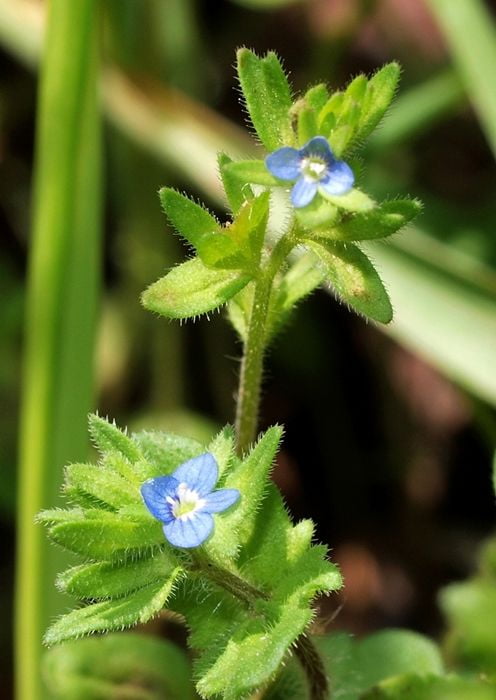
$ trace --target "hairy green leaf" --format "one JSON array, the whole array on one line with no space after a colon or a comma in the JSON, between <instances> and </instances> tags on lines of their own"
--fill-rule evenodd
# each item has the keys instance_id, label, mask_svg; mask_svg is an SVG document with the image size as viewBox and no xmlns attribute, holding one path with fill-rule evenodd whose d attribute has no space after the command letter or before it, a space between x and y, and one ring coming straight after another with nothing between
<instances>
[{"instance_id":1,"label":"hairy green leaf","mask_svg":"<svg viewBox=\"0 0 496 700\"><path fill-rule=\"evenodd\" d=\"M182 463L200 454L205 451L202 445L197 441L193 439L159 431L141 431L132 435L133 440L145 457L150 466L150 471L146 478L149 478L169 474Z\"/></svg>"},{"instance_id":2,"label":"hairy green leaf","mask_svg":"<svg viewBox=\"0 0 496 700\"><path fill-rule=\"evenodd\" d=\"M65 482L64 491L71 498L77 502L78 494L88 495L102 503L117 509L123 505L129 505L138 503L138 493L135 487L116 470L109 467L107 462L107 467L82 464L72 464L65 468Z\"/></svg>"},{"instance_id":3,"label":"hairy green leaf","mask_svg":"<svg viewBox=\"0 0 496 700\"><path fill-rule=\"evenodd\" d=\"M249 183L267 186L279 186L287 184L272 175L268 170L263 160L257 160L253 159L244 161L234 161L226 165L224 169L228 175L242 183Z\"/></svg>"},{"instance_id":4,"label":"hairy green leaf","mask_svg":"<svg viewBox=\"0 0 496 700\"><path fill-rule=\"evenodd\" d=\"M243 495L237 508L229 515L229 522L232 527L238 529L241 543L247 542L252 533L253 525L260 502L267 487L267 482L282 435L282 428L275 426L269 429L260 439L247 456L228 476L225 482L226 488L234 488L239 490Z\"/></svg>"},{"instance_id":5,"label":"hairy green leaf","mask_svg":"<svg viewBox=\"0 0 496 700\"><path fill-rule=\"evenodd\" d=\"M319 194L339 209L355 213L370 211L376 206L374 201L366 194L357 188L355 188L346 194L337 196L328 195L323 191Z\"/></svg>"},{"instance_id":6,"label":"hairy green leaf","mask_svg":"<svg viewBox=\"0 0 496 700\"><path fill-rule=\"evenodd\" d=\"M233 214L237 214L244 203L250 200L254 197L253 191L249 185L244 183L241 178L237 177L228 167L233 163L232 159L224 153L219 153L218 160L219 170L227 200Z\"/></svg>"},{"instance_id":7,"label":"hairy green leaf","mask_svg":"<svg viewBox=\"0 0 496 700\"><path fill-rule=\"evenodd\" d=\"M223 305L249 282L251 278L244 272L238 271L211 269L207 268L199 258L195 258L173 268L167 275L150 286L142 295L142 302L145 308L161 315L177 319L190 318L212 311Z\"/></svg>"},{"instance_id":8,"label":"hairy green leaf","mask_svg":"<svg viewBox=\"0 0 496 700\"><path fill-rule=\"evenodd\" d=\"M318 242L314 241L306 241L307 245L316 253L325 268L327 277L340 297L354 309L365 316L382 323L390 323L393 313L389 298L382 282L371 262L359 248L352 244L323 240Z\"/></svg>"},{"instance_id":9,"label":"hairy green leaf","mask_svg":"<svg viewBox=\"0 0 496 700\"><path fill-rule=\"evenodd\" d=\"M310 88L306 93L303 100L307 105L319 113L323 108L327 102L329 98L329 93L327 88L324 83L320 83Z\"/></svg>"},{"instance_id":10,"label":"hairy green leaf","mask_svg":"<svg viewBox=\"0 0 496 700\"><path fill-rule=\"evenodd\" d=\"M116 513L98 509L66 511L58 520L54 520L55 513L51 511L42 512L37 518L48 525L48 535L53 541L72 552L85 556L91 559L103 559L110 560L121 559L132 555L134 551L146 549L163 543L163 534L159 522L151 518L141 505L142 515L134 514L130 517L122 512Z\"/></svg>"},{"instance_id":11,"label":"hairy green leaf","mask_svg":"<svg viewBox=\"0 0 496 700\"><path fill-rule=\"evenodd\" d=\"M139 559L132 562L119 563L102 562L77 566L66 571L57 578L57 585L61 590L81 599L89 599L98 600L120 598L158 581L166 581L172 574L179 575L179 571L177 559L171 551L162 551L151 557Z\"/></svg>"},{"instance_id":12,"label":"hairy green leaf","mask_svg":"<svg viewBox=\"0 0 496 700\"><path fill-rule=\"evenodd\" d=\"M145 623L157 615L164 606L172 591L177 579L181 575L182 571L178 566L177 575L171 575L167 581L150 585L136 592L131 596L111 601L100 602L77 609L63 616L54 623L45 634L44 641L48 646L96 632L103 632L120 630L138 623Z\"/></svg>"},{"instance_id":13,"label":"hairy green leaf","mask_svg":"<svg viewBox=\"0 0 496 700\"><path fill-rule=\"evenodd\" d=\"M129 436L115 425L95 414L90 414L88 419L89 423L89 431L92 439L101 454L105 455L111 452L119 453L123 457L132 463L140 460L142 456L140 452Z\"/></svg>"},{"instance_id":14,"label":"hairy green leaf","mask_svg":"<svg viewBox=\"0 0 496 700\"><path fill-rule=\"evenodd\" d=\"M306 253L295 262L284 275L273 291L269 308L267 329L268 339L272 339L281 329L288 320L292 311L298 303L306 297L325 280L325 271L316 262L315 256L311 253ZM246 335L246 329L243 325L243 334Z\"/></svg>"},{"instance_id":15,"label":"hairy green leaf","mask_svg":"<svg viewBox=\"0 0 496 700\"><path fill-rule=\"evenodd\" d=\"M422 211L422 204L417 200L404 199L400 200L387 201L378 205L369 211L362 212L344 219L331 228L327 229L323 228L317 232L316 238L324 237L332 240L351 241L369 240L387 237L397 232L416 217Z\"/></svg>"},{"instance_id":16,"label":"hairy green leaf","mask_svg":"<svg viewBox=\"0 0 496 700\"><path fill-rule=\"evenodd\" d=\"M296 219L301 226L307 230L312 231L323 229L326 230L338 220L339 216L339 212L336 206L320 196L316 196L310 204L305 207L295 210Z\"/></svg>"},{"instance_id":17,"label":"hairy green leaf","mask_svg":"<svg viewBox=\"0 0 496 700\"><path fill-rule=\"evenodd\" d=\"M238 76L248 112L255 129L261 141L268 151L272 151L284 145L292 145L294 139L292 128L290 112L292 105L292 99L290 86L278 58L274 52L268 52L265 57L260 58L247 48L240 48L237 53L237 64Z\"/></svg>"},{"instance_id":18,"label":"hairy green leaf","mask_svg":"<svg viewBox=\"0 0 496 700\"><path fill-rule=\"evenodd\" d=\"M163 209L171 223L180 235L192 245L196 248L203 235L220 232L221 227L217 220L207 210L184 195L169 187L165 187L160 190L159 194Z\"/></svg>"},{"instance_id":19,"label":"hairy green leaf","mask_svg":"<svg viewBox=\"0 0 496 700\"><path fill-rule=\"evenodd\" d=\"M398 63L393 62L386 65L377 72L368 82L367 91L363 101L363 106L358 125L357 138L361 140L365 139L375 128L379 123L393 100L398 84L400 76L400 67Z\"/></svg>"}]
</instances>

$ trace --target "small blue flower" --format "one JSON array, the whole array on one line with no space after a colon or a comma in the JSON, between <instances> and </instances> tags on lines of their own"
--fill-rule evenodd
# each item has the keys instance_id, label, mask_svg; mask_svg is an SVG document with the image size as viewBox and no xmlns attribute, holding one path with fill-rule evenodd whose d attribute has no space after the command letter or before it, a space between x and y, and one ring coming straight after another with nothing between
<instances>
[{"instance_id":1,"label":"small blue flower","mask_svg":"<svg viewBox=\"0 0 496 700\"><path fill-rule=\"evenodd\" d=\"M209 537L214 527L213 513L224 511L235 503L241 497L237 489L224 489L212 491L218 479L218 465L212 454L206 453L182 463L170 476L163 476L147 480L141 487L141 494L148 509L153 516L164 523L163 528L166 539L174 546L188 548L197 547Z\"/></svg>"},{"instance_id":2,"label":"small blue flower","mask_svg":"<svg viewBox=\"0 0 496 700\"><path fill-rule=\"evenodd\" d=\"M324 196L329 195L335 196L344 194L353 188L355 178L353 172L347 163L336 159L326 138L319 136L311 138L300 150L290 147L283 147L268 155L265 160L267 169L275 176L280 179L290 181L296 180L291 192L291 200L294 207L299 208L306 206L312 201L318 191Z\"/></svg>"}]
</instances>

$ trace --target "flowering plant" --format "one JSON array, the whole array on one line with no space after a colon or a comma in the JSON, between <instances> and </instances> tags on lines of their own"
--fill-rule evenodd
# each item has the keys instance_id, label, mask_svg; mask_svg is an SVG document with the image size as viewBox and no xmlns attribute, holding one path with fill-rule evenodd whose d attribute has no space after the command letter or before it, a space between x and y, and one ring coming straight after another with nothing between
<instances>
[{"instance_id":1,"label":"flowering plant","mask_svg":"<svg viewBox=\"0 0 496 700\"><path fill-rule=\"evenodd\" d=\"M361 74L342 91L330 93L325 84L315 85L296 99L275 53L260 58L245 48L238 52L237 70L248 113L261 143L268 153L264 159L234 161L224 153L219 156L220 173L231 215L225 225L188 197L166 186L159 192L162 206L171 224L196 253L142 293L144 308L171 319L195 318L227 304L228 315L244 346L234 428L226 427L207 445L166 433L142 432L129 435L96 415L90 418L90 432L101 456L99 464L71 464L66 469L65 493L73 507L42 512L39 517L54 542L83 558L81 563L60 575L56 585L84 603L52 624L45 637L49 645L97 632L109 632L145 622L167 610L185 619L195 659L193 672L200 697L233 700L249 697L322 700L342 683L342 696L350 697L335 659L368 654L385 644L416 650L413 659L423 655L428 672L438 672L438 653L407 633L397 633L371 641L365 652L338 636L319 637L312 634L319 594L330 595L341 587L343 579L322 545L314 544L314 524L308 519L293 524L278 490L269 477L283 432L277 425L256 437L264 353L297 304L321 284L331 286L337 297L358 313L377 322L388 323L393 315L388 293L360 242L387 237L400 230L421 210L417 200L399 199L378 203L360 189L356 150L381 120L395 94L399 73L397 63L387 65L370 79ZM367 673L357 660L353 678L360 694L399 669L385 664L380 679ZM88 642L52 652L52 669L81 649L81 659L95 659L94 647ZM273 191L281 192L285 210L274 233ZM151 648L133 636L133 653L147 655ZM177 697L192 698L192 687L186 679ZM109 653L122 653L122 641L107 642ZM164 646L161 651L174 669L177 663ZM165 680L161 696L173 692Z\"/></svg>"}]
</instances>

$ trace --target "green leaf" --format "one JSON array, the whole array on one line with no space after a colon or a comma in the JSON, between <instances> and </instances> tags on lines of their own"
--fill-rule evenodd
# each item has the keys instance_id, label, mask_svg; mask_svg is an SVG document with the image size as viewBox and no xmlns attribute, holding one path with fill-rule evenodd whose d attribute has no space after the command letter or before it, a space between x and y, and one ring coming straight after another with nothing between
<instances>
[{"instance_id":1,"label":"green leaf","mask_svg":"<svg viewBox=\"0 0 496 700\"><path fill-rule=\"evenodd\" d=\"M339 158L344 154L352 140L354 132L353 126L346 124L342 124L332 129L329 138L330 145L336 157Z\"/></svg>"},{"instance_id":2,"label":"green leaf","mask_svg":"<svg viewBox=\"0 0 496 700\"><path fill-rule=\"evenodd\" d=\"M209 444L205 451L213 454L217 462L219 470L219 483L223 483L221 482L230 469L233 461L235 444L235 436L233 427L228 425L223 428Z\"/></svg>"},{"instance_id":3,"label":"green leaf","mask_svg":"<svg viewBox=\"0 0 496 700\"><path fill-rule=\"evenodd\" d=\"M223 153L218 154L218 161L219 169L227 200L231 209L233 214L237 214L244 203L250 200L254 197L253 191L248 184L244 184L242 180L230 171L228 167L233 161L230 157Z\"/></svg>"},{"instance_id":4,"label":"green leaf","mask_svg":"<svg viewBox=\"0 0 496 700\"><path fill-rule=\"evenodd\" d=\"M320 191L321 196L336 207L340 209L354 213L366 212L371 210L376 206L374 201L366 194L357 188L355 188L343 195L335 196L327 194L324 190Z\"/></svg>"},{"instance_id":5,"label":"green leaf","mask_svg":"<svg viewBox=\"0 0 496 700\"><path fill-rule=\"evenodd\" d=\"M113 698L120 700L194 700L194 690L190 679L191 671L187 657L181 649L167 640L136 634L122 633L104 637L72 641L48 650L43 660L43 674L51 697L55 700L106 700Z\"/></svg>"},{"instance_id":6,"label":"green leaf","mask_svg":"<svg viewBox=\"0 0 496 700\"><path fill-rule=\"evenodd\" d=\"M49 646L71 639L98 632L120 630L138 623L145 623L157 615L164 606L172 592L177 579L183 571L178 567L177 574L173 574L167 581L150 585L136 592L131 596L112 601L99 602L73 611L57 620L47 631L44 638L44 643Z\"/></svg>"},{"instance_id":7,"label":"green leaf","mask_svg":"<svg viewBox=\"0 0 496 700\"><path fill-rule=\"evenodd\" d=\"M115 452L121 455L131 463L138 461L143 457L129 436L115 425L95 414L90 414L88 419L89 425L89 431L92 439L101 454L106 454L110 452Z\"/></svg>"},{"instance_id":8,"label":"green leaf","mask_svg":"<svg viewBox=\"0 0 496 700\"><path fill-rule=\"evenodd\" d=\"M242 255L239 254L239 249L235 242L231 239L227 233L225 231L213 233L205 233L198 239L196 247L198 255L206 266L218 269L238 269L243 267L244 260Z\"/></svg>"},{"instance_id":9,"label":"green leaf","mask_svg":"<svg viewBox=\"0 0 496 700\"><path fill-rule=\"evenodd\" d=\"M124 513L116 513L100 510L45 511L38 516L38 520L48 525L48 535L55 542L70 551L94 559L114 560L132 556L134 552L162 544L164 537L159 522L151 518L141 505L142 515L135 513L131 516Z\"/></svg>"},{"instance_id":10,"label":"green leaf","mask_svg":"<svg viewBox=\"0 0 496 700\"><path fill-rule=\"evenodd\" d=\"M177 468L182 463L200 454L205 451L203 447L198 441L185 437L159 431L141 431L132 435L134 441L150 464L150 472L148 478L169 474Z\"/></svg>"},{"instance_id":11,"label":"green leaf","mask_svg":"<svg viewBox=\"0 0 496 700\"><path fill-rule=\"evenodd\" d=\"M193 246L197 248L199 242L204 234L209 234L221 232L221 227L217 220L205 209L187 197L168 187L165 187L160 190L159 194L162 206L170 222L181 236Z\"/></svg>"},{"instance_id":12,"label":"green leaf","mask_svg":"<svg viewBox=\"0 0 496 700\"><path fill-rule=\"evenodd\" d=\"M228 234L235 243L238 249L252 264L255 272L258 269L260 258L261 249L264 241L269 211L269 192L264 192L243 205L235 219L226 229Z\"/></svg>"},{"instance_id":13,"label":"green leaf","mask_svg":"<svg viewBox=\"0 0 496 700\"><path fill-rule=\"evenodd\" d=\"M59 589L78 598L98 600L119 598L159 581L163 581L173 575L179 576L178 562L172 552L165 551L156 554L152 557L120 563L101 562L74 567L59 575L57 579L57 585Z\"/></svg>"},{"instance_id":14,"label":"green leaf","mask_svg":"<svg viewBox=\"0 0 496 700\"><path fill-rule=\"evenodd\" d=\"M297 304L306 297L325 280L325 272L320 266L315 264L315 257L311 252L300 257L290 268L274 288L269 307L268 318L268 339L273 338L281 329L288 320L291 313ZM243 327L243 335L246 335L246 329Z\"/></svg>"},{"instance_id":15,"label":"green leaf","mask_svg":"<svg viewBox=\"0 0 496 700\"><path fill-rule=\"evenodd\" d=\"M347 633L338 632L315 639L316 645L322 656L329 676L332 680L332 687L334 695L345 700L359 700L366 691L385 679L411 672L416 674L417 678L438 676L444 672L440 652L436 645L428 638L409 630L391 629L373 634L356 643Z\"/></svg>"},{"instance_id":16,"label":"green leaf","mask_svg":"<svg viewBox=\"0 0 496 700\"><path fill-rule=\"evenodd\" d=\"M239 271L208 269L197 257L171 269L170 273L149 287L142 295L142 304L149 310L168 317L180 319L185 318L191 318L212 311L225 303L248 283L250 278L246 273Z\"/></svg>"},{"instance_id":17,"label":"green leaf","mask_svg":"<svg viewBox=\"0 0 496 700\"><path fill-rule=\"evenodd\" d=\"M415 700L494 700L496 689L496 685L488 680L484 679L480 680L458 677L453 675L445 677L433 676L420 677L413 672L412 673L399 676L383 681L380 685L361 696L362 700L401 700L406 697Z\"/></svg>"},{"instance_id":18,"label":"green leaf","mask_svg":"<svg viewBox=\"0 0 496 700\"><path fill-rule=\"evenodd\" d=\"M370 210L355 215L349 218L344 219L332 228L318 232L316 237L325 237L333 240L350 241L370 240L382 238L392 235L401 229L421 212L422 206L418 200L403 199L384 202Z\"/></svg>"},{"instance_id":19,"label":"green leaf","mask_svg":"<svg viewBox=\"0 0 496 700\"><path fill-rule=\"evenodd\" d=\"M266 431L241 464L228 475L225 482L226 488L236 488L243 494L238 506L229 516L229 522L231 526L239 531L239 536L242 543L246 542L252 534L253 525L260 502L267 487L267 482L282 435L282 427L275 426Z\"/></svg>"},{"instance_id":20,"label":"green leaf","mask_svg":"<svg viewBox=\"0 0 496 700\"><path fill-rule=\"evenodd\" d=\"M386 678L409 672L413 672L418 675L429 674L441 675L444 671L440 651L436 644L426 637L412 631L399 629L389 629L371 635L356 643L354 654L354 665L361 674L364 688L369 687Z\"/></svg>"},{"instance_id":21,"label":"green leaf","mask_svg":"<svg viewBox=\"0 0 496 700\"><path fill-rule=\"evenodd\" d=\"M496 613L496 586L493 580L485 580L481 578L476 578L470 581L449 585L441 591L440 600L441 606L450 623L448 643L451 656L459 663L475 671L485 673L496 673L496 628L494 624Z\"/></svg>"},{"instance_id":22,"label":"green leaf","mask_svg":"<svg viewBox=\"0 0 496 700\"><path fill-rule=\"evenodd\" d=\"M77 502L78 494L88 495L100 502L117 509L124 505L135 504L139 502L137 489L117 471L109 467L81 464L72 464L65 468L65 483L64 490L67 495Z\"/></svg>"},{"instance_id":23,"label":"green leaf","mask_svg":"<svg viewBox=\"0 0 496 700\"><path fill-rule=\"evenodd\" d=\"M287 184L272 175L268 170L263 160L253 160L243 161L234 161L226 165L224 169L228 176L243 183L249 183L267 186L282 186Z\"/></svg>"},{"instance_id":24,"label":"green leaf","mask_svg":"<svg viewBox=\"0 0 496 700\"><path fill-rule=\"evenodd\" d=\"M320 112L326 104L329 99L329 93L327 88L325 84L321 83L314 86L309 89L304 96L303 100L306 104L317 112L320 113Z\"/></svg>"},{"instance_id":25,"label":"green leaf","mask_svg":"<svg viewBox=\"0 0 496 700\"><path fill-rule=\"evenodd\" d=\"M382 323L390 323L393 313L390 301L381 279L367 256L355 245L323 240L318 243L314 241L306 241L307 245L315 252L326 270L326 274L334 289L341 298L360 314Z\"/></svg>"},{"instance_id":26,"label":"green leaf","mask_svg":"<svg viewBox=\"0 0 496 700\"><path fill-rule=\"evenodd\" d=\"M237 53L237 67L240 84L246 103L246 107L259 138L268 151L273 151L284 145L293 145L294 138L292 128L290 112L292 105L291 89L279 60L274 52L268 52L264 58L260 58L246 48L240 48Z\"/></svg>"},{"instance_id":27,"label":"green leaf","mask_svg":"<svg viewBox=\"0 0 496 700\"><path fill-rule=\"evenodd\" d=\"M260 687L276 674L290 647L312 619L312 612L287 604L274 609L270 626L261 619L249 619L233 630L223 652L216 659L208 669L202 667L201 677L196 686L200 694L210 697L220 693L225 700L235 700Z\"/></svg>"},{"instance_id":28,"label":"green leaf","mask_svg":"<svg viewBox=\"0 0 496 700\"><path fill-rule=\"evenodd\" d=\"M344 93L336 90L330 97L320 112L319 117L319 133L324 136L328 137L331 129L335 124L344 100Z\"/></svg>"},{"instance_id":29,"label":"green leaf","mask_svg":"<svg viewBox=\"0 0 496 700\"><path fill-rule=\"evenodd\" d=\"M296 219L301 226L310 231L317 229L326 229L337 221L339 214L337 206L332 204L321 196L316 196L310 204L304 207L295 210Z\"/></svg>"},{"instance_id":30,"label":"green leaf","mask_svg":"<svg viewBox=\"0 0 496 700\"><path fill-rule=\"evenodd\" d=\"M316 111L310 107L305 107L298 112L298 141L301 147L302 146L313 137L318 135L318 127Z\"/></svg>"},{"instance_id":31,"label":"green leaf","mask_svg":"<svg viewBox=\"0 0 496 700\"><path fill-rule=\"evenodd\" d=\"M367 91L363 101L363 105L358 124L356 138L362 140L366 138L375 128L379 123L393 100L398 84L400 76L400 67L398 63L393 62L386 65L382 68L368 81Z\"/></svg>"}]
</instances>

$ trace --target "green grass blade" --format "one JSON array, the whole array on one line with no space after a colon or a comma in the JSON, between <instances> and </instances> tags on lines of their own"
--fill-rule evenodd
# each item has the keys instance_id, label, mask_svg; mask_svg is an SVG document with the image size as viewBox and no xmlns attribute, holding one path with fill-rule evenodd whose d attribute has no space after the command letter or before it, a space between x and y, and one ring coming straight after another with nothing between
<instances>
[{"instance_id":1,"label":"green grass blade","mask_svg":"<svg viewBox=\"0 0 496 700\"><path fill-rule=\"evenodd\" d=\"M412 228L393 245L367 244L364 248L371 251L393 301L396 320L385 330L404 345L430 362L446 375L476 396L496 406L496 375L494 371L494 359L496 355L496 278L491 270L416 229Z\"/></svg>"},{"instance_id":2,"label":"green grass blade","mask_svg":"<svg viewBox=\"0 0 496 700\"><path fill-rule=\"evenodd\" d=\"M49 621L63 605L54 590L55 572L60 569L60 554L49 545L42 529L32 521L41 508L55 505L65 462L84 459L87 448L86 416L92 400L93 341L99 273L101 187L100 140L96 85L97 71L96 0L51 0L46 47L40 89L34 191L34 217L28 288L23 402L21 419L18 559L16 617L17 693L18 700L36 700L45 696L40 677L41 637Z\"/></svg>"},{"instance_id":3,"label":"green grass blade","mask_svg":"<svg viewBox=\"0 0 496 700\"><path fill-rule=\"evenodd\" d=\"M481 126L496 157L496 91L494 87L494 77L496 73L496 26L489 11L481 0L427 0L429 5L441 28L452 54L453 60L480 120Z\"/></svg>"}]
</instances>

